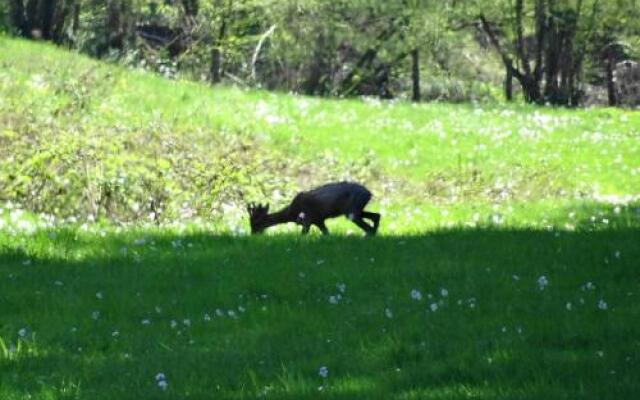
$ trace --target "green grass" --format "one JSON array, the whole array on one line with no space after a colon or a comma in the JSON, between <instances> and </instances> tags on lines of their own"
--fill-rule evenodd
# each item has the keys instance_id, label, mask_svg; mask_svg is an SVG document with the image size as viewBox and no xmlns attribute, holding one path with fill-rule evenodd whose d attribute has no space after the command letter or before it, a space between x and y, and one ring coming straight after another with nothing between
<instances>
[{"instance_id":1,"label":"green grass","mask_svg":"<svg viewBox=\"0 0 640 400\"><path fill-rule=\"evenodd\" d=\"M470 105L381 103L371 100L329 100L172 81L95 61L45 45L0 37L0 268L0 399L359 399L604 399L637 399L640 395L640 283L638 272L640 253L640 113L616 109L569 110L512 105ZM261 237L248 237L243 205L247 200L267 200L282 206L295 191L330 179L361 179L376 195L371 208L384 214L379 237L365 238L346 220L329 221L332 237L299 236L293 227L280 227ZM150 199L163 208L157 226L149 223ZM165 374L166 390L158 385L159 373Z\"/></svg>"},{"instance_id":2,"label":"green grass","mask_svg":"<svg viewBox=\"0 0 640 400\"><path fill-rule=\"evenodd\" d=\"M255 238L212 235L205 232L172 233L129 230L118 234L83 233L73 230L57 230L24 237L3 235L0 263L0 336L6 349L0 353L0 395L3 399L40 398L275 398L450 399L454 398L529 399L545 398L634 399L639 393L640 315L637 261L640 256L637 229L588 232L548 232L525 230L451 230L416 236L393 236L374 238L274 236ZM158 387L154 376L164 372L169 386L165 391ZM318 375L322 366L329 370L326 379ZM412 299L412 290L420 291L422 299ZM549 283L541 289L543 275Z\"/></svg>"}]
</instances>

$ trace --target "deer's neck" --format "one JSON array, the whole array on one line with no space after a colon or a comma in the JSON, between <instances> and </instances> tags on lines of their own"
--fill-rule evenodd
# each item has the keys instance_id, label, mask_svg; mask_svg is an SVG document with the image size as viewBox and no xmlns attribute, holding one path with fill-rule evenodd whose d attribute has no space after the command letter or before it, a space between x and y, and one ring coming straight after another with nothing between
<instances>
[{"instance_id":1,"label":"deer's neck","mask_svg":"<svg viewBox=\"0 0 640 400\"><path fill-rule=\"evenodd\" d=\"M281 210L267 215L265 219L265 229L272 226L284 223L295 222L295 216L292 216L292 213L289 207L286 207Z\"/></svg>"}]
</instances>

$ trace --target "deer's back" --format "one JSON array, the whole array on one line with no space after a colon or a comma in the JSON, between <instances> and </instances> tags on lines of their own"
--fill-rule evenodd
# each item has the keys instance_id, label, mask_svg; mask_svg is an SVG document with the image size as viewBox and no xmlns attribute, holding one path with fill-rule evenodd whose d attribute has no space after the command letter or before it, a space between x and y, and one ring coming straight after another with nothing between
<instances>
[{"instance_id":1,"label":"deer's back","mask_svg":"<svg viewBox=\"0 0 640 400\"><path fill-rule=\"evenodd\" d=\"M326 218L342 215L357 214L361 212L371 198L372 195L370 191L360 184L351 182L338 182L336 183L330 183L302 193L302 200L305 211L318 216Z\"/></svg>"}]
</instances>

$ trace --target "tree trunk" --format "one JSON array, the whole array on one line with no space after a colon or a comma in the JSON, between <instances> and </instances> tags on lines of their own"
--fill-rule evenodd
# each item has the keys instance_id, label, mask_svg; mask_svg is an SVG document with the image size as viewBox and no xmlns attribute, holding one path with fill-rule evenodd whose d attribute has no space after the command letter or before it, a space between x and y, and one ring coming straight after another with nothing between
<instances>
[{"instance_id":1,"label":"tree trunk","mask_svg":"<svg viewBox=\"0 0 640 400\"><path fill-rule=\"evenodd\" d=\"M513 99L513 74L511 69L507 67L506 72L506 74L504 83L505 97L507 101L512 101Z\"/></svg>"},{"instance_id":2,"label":"tree trunk","mask_svg":"<svg viewBox=\"0 0 640 400\"><path fill-rule=\"evenodd\" d=\"M28 33L26 37L36 38L41 36L41 32L39 32L40 26L38 22L38 0L28 0L26 4L25 13L25 26Z\"/></svg>"},{"instance_id":3,"label":"tree trunk","mask_svg":"<svg viewBox=\"0 0 640 400\"><path fill-rule=\"evenodd\" d=\"M222 52L221 50L222 42L226 34L226 17L223 17L219 31L218 36L215 41L212 50L211 58L210 75L210 81L213 83L219 83L221 80L221 72Z\"/></svg>"},{"instance_id":4,"label":"tree trunk","mask_svg":"<svg viewBox=\"0 0 640 400\"><path fill-rule=\"evenodd\" d=\"M77 34L80 27L80 20L81 4L79 0L75 0L73 6L73 18L71 31L73 36L74 41Z\"/></svg>"},{"instance_id":5,"label":"tree trunk","mask_svg":"<svg viewBox=\"0 0 640 400\"><path fill-rule=\"evenodd\" d=\"M327 91L321 87L323 77L328 69L323 52L326 46L326 41L324 33L320 32L317 37L316 43L313 54L313 58L309 67L309 75L302 85L302 91L307 95L315 95L319 94L322 95Z\"/></svg>"},{"instance_id":6,"label":"tree trunk","mask_svg":"<svg viewBox=\"0 0 640 400\"><path fill-rule=\"evenodd\" d=\"M12 25L16 28L21 36L25 37L29 37L29 32L25 15L25 10L24 5L22 0L11 0L9 5L9 9L10 17Z\"/></svg>"},{"instance_id":7,"label":"tree trunk","mask_svg":"<svg viewBox=\"0 0 640 400\"><path fill-rule=\"evenodd\" d=\"M419 50L416 48L411 51L412 63L412 84L413 82L412 89L412 101L417 102L421 101L420 84L420 69Z\"/></svg>"},{"instance_id":8,"label":"tree trunk","mask_svg":"<svg viewBox=\"0 0 640 400\"><path fill-rule=\"evenodd\" d=\"M609 106L614 106L618 105L616 94L614 78L615 61L614 57L614 53L611 48L611 46L608 47L607 54L606 75L608 98L608 102Z\"/></svg>"},{"instance_id":9,"label":"tree trunk","mask_svg":"<svg viewBox=\"0 0 640 400\"><path fill-rule=\"evenodd\" d=\"M74 5L73 6L74 0L63 0L59 4L54 11L53 18L52 17L51 35L52 39L55 43L60 44L69 38L65 38L64 29L65 23Z\"/></svg>"},{"instance_id":10,"label":"tree trunk","mask_svg":"<svg viewBox=\"0 0 640 400\"><path fill-rule=\"evenodd\" d=\"M53 35L52 34L53 20L56 9L58 4L58 0L41 0L38 7L39 11L38 15L39 23L42 34L42 38L46 40L51 40Z\"/></svg>"}]
</instances>

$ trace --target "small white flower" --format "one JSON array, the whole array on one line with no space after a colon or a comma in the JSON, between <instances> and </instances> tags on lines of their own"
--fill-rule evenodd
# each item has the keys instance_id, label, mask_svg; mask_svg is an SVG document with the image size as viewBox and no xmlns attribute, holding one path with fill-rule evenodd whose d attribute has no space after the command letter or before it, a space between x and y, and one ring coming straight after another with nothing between
<instances>
[{"instance_id":1,"label":"small white flower","mask_svg":"<svg viewBox=\"0 0 640 400\"><path fill-rule=\"evenodd\" d=\"M161 307L157 306L155 306L155 308L154 308L156 313L160 314L162 311Z\"/></svg>"},{"instance_id":2,"label":"small white flower","mask_svg":"<svg viewBox=\"0 0 640 400\"><path fill-rule=\"evenodd\" d=\"M184 325L188 327L192 326L191 325L191 323L190 319L184 319L183 322Z\"/></svg>"},{"instance_id":3,"label":"small white flower","mask_svg":"<svg viewBox=\"0 0 640 400\"><path fill-rule=\"evenodd\" d=\"M304 212L300 212L298 215L298 219L301 221L305 219L306 215Z\"/></svg>"},{"instance_id":4,"label":"small white flower","mask_svg":"<svg viewBox=\"0 0 640 400\"><path fill-rule=\"evenodd\" d=\"M390 319L393 318L393 313L390 308L385 308L385 309L384 313L386 317Z\"/></svg>"},{"instance_id":5,"label":"small white flower","mask_svg":"<svg viewBox=\"0 0 640 400\"><path fill-rule=\"evenodd\" d=\"M323 264L325 261L326 260L320 259L316 261L316 264L319 265Z\"/></svg>"},{"instance_id":6,"label":"small white flower","mask_svg":"<svg viewBox=\"0 0 640 400\"><path fill-rule=\"evenodd\" d=\"M112 337L118 337L119 335L119 331L115 330L117 331L113 331L112 333Z\"/></svg>"},{"instance_id":7,"label":"small white flower","mask_svg":"<svg viewBox=\"0 0 640 400\"><path fill-rule=\"evenodd\" d=\"M620 258L621 254L621 253L618 249L614 254L615 258Z\"/></svg>"},{"instance_id":8,"label":"small white flower","mask_svg":"<svg viewBox=\"0 0 640 400\"><path fill-rule=\"evenodd\" d=\"M598 309L603 310L607 310L608 308L608 306L606 302L602 299L600 299L598 303Z\"/></svg>"},{"instance_id":9,"label":"small white flower","mask_svg":"<svg viewBox=\"0 0 640 400\"><path fill-rule=\"evenodd\" d=\"M571 311L573 307L573 306L571 302L567 302L566 305L566 307L567 311Z\"/></svg>"},{"instance_id":10,"label":"small white flower","mask_svg":"<svg viewBox=\"0 0 640 400\"><path fill-rule=\"evenodd\" d=\"M321 366L319 369L318 373L320 377L325 378L327 378L329 372L327 367L325 366Z\"/></svg>"},{"instance_id":11,"label":"small white flower","mask_svg":"<svg viewBox=\"0 0 640 400\"><path fill-rule=\"evenodd\" d=\"M229 310L228 309L227 314L230 318L235 318L233 319L237 318L237 314L233 310Z\"/></svg>"},{"instance_id":12,"label":"small white flower","mask_svg":"<svg viewBox=\"0 0 640 400\"><path fill-rule=\"evenodd\" d=\"M432 312L434 312L438 310L438 304L436 303L431 303L429 307Z\"/></svg>"},{"instance_id":13,"label":"small white flower","mask_svg":"<svg viewBox=\"0 0 640 400\"><path fill-rule=\"evenodd\" d=\"M100 315L100 311L93 311L91 316L93 320L95 320L99 319Z\"/></svg>"},{"instance_id":14,"label":"small white flower","mask_svg":"<svg viewBox=\"0 0 640 400\"><path fill-rule=\"evenodd\" d=\"M178 324L175 320L171 320L170 323L170 325L172 329L176 328Z\"/></svg>"},{"instance_id":15,"label":"small white flower","mask_svg":"<svg viewBox=\"0 0 640 400\"><path fill-rule=\"evenodd\" d=\"M102 299L103 297L103 296L102 292L97 292L96 294L96 298L98 299Z\"/></svg>"},{"instance_id":16,"label":"small white flower","mask_svg":"<svg viewBox=\"0 0 640 400\"><path fill-rule=\"evenodd\" d=\"M595 290L596 286L591 282L590 281L581 286L581 288L583 291L586 290Z\"/></svg>"},{"instance_id":17,"label":"small white flower","mask_svg":"<svg viewBox=\"0 0 640 400\"><path fill-rule=\"evenodd\" d=\"M18 335L23 338L26 337L27 333L27 329L26 328L22 328L18 331Z\"/></svg>"},{"instance_id":18,"label":"small white flower","mask_svg":"<svg viewBox=\"0 0 640 400\"><path fill-rule=\"evenodd\" d=\"M54 285L57 286L63 286L63 282L58 280L54 282Z\"/></svg>"},{"instance_id":19,"label":"small white flower","mask_svg":"<svg viewBox=\"0 0 640 400\"><path fill-rule=\"evenodd\" d=\"M443 287L440 291L441 296L444 297L448 297L448 290L444 288Z\"/></svg>"},{"instance_id":20,"label":"small white flower","mask_svg":"<svg viewBox=\"0 0 640 400\"><path fill-rule=\"evenodd\" d=\"M210 321L211 319L210 315L206 313L205 313L203 318L205 322L206 321Z\"/></svg>"},{"instance_id":21,"label":"small white flower","mask_svg":"<svg viewBox=\"0 0 640 400\"><path fill-rule=\"evenodd\" d=\"M539 277L537 282L540 290L544 290L546 286L548 286L549 283L547 278L545 278L547 277L543 275Z\"/></svg>"},{"instance_id":22,"label":"small white flower","mask_svg":"<svg viewBox=\"0 0 640 400\"><path fill-rule=\"evenodd\" d=\"M422 299L422 295L420 291L416 289L412 289L414 290L411 290L410 295L412 299L418 301Z\"/></svg>"},{"instance_id":23,"label":"small white flower","mask_svg":"<svg viewBox=\"0 0 640 400\"><path fill-rule=\"evenodd\" d=\"M519 276L514 274L512 277L514 281L519 281L520 279L520 277Z\"/></svg>"},{"instance_id":24,"label":"small white flower","mask_svg":"<svg viewBox=\"0 0 640 400\"><path fill-rule=\"evenodd\" d=\"M216 309L215 312L216 316L220 317L224 316L224 312L220 309Z\"/></svg>"},{"instance_id":25,"label":"small white flower","mask_svg":"<svg viewBox=\"0 0 640 400\"><path fill-rule=\"evenodd\" d=\"M339 301L337 296L333 295L332 294L329 298L329 303L334 304L338 304L338 300Z\"/></svg>"},{"instance_id":26,"label":"small white flower","mask_svg":"<svg viewBox=\"0 0 640 400\"><path fill-rule=\"evenodd\" d=\"M144 319L140 322L144 325L149 325L151 323L150 319Z\"/></svg>"},{"instance_id":27,"label":"small white flower","mask_svg":"<svg viewBox=\"0 0 640 400\"><path fill-rule=\"evenodd\" d=\"M166 390L168 386L168 382L164 380L162 380L157 382L159 388L163 390Z\"/></svg>"},{"instance_id":28,"label":"small white flower","mask_svg":"<svg viewBox=\"0 0 640 400\"><path fill-rule=\"evenodd\" d=\"M164 373L160 372L155 375L155 380L158 381L162 381L166 380L166 377Z\"/></svg>"},{"instance_id":29,"label":"small white flower","mask_svg":"<svg viewBox=\"0 0 640 400\"><path fill-rule=\"evenodd\" d=\"M342 283L338 283L337 285L336 283L336 288L342 293L344 293L346 290L346 284Z\"/></svg>"}]
</instances>

